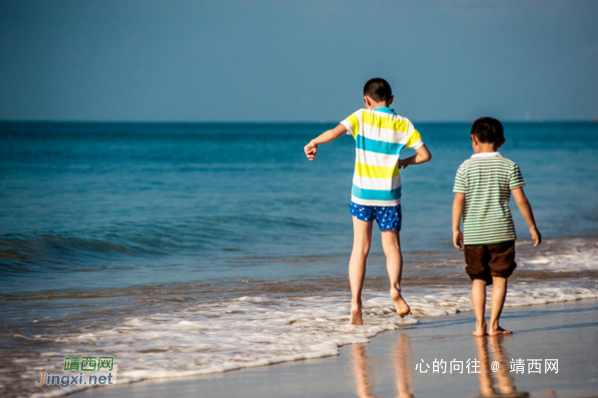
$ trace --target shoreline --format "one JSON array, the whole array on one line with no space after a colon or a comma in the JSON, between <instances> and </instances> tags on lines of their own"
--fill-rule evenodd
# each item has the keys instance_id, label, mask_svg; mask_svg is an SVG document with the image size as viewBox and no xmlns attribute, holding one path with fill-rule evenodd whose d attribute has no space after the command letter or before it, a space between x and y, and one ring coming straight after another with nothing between
<instances>
[{"instance_id":1,"label":"shoreline","mask_svg":"<svg viewBox=\"0 0 598 398\"><path fill-rule=\"evenodd\" d=\"M598 299L521 307L506 307L501 318L503 324L514 331L513 335L477 338L472 336L474 313L466 312L438 317L421 317L418 324L379 334L368 344L347 345L340 348L340 356L298 361L221 373L175 379L153 379L136 383L89 389L70 395L79 398L101 398L115 396L142 397L161 397L171 393L181 397L229 397L241 394L245 397L291 397L402 396L435 397L489 396L490 391L524 397L527 391L531 397L575 397L592 396L598 388L598 365L594 362L598 354ZM497 371L493 371L494 362L499 363ZM463 372L459 373L459 361ZM456 366L453 373L450 365Z\"/></svg>"}]
</instances>

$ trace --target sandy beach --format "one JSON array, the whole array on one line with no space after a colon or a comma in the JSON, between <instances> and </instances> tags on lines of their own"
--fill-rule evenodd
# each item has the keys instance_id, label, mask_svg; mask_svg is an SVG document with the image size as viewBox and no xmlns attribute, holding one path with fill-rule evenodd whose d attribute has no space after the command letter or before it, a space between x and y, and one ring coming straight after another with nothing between
<instances>
[{"instance_id":1,"label":"sandy beach","mask_svg":"<svg viewBox=\"0 0 598 398\"><path fill-rule=\"evenodd\" d=\"M422 317L417 325L378 335L370 344L344 346L337 357L294 362L198 377L164 380L153 380L127 385L91 389L74 395L79 398L98 398L118 396L137 397L261 397L410 397L476 397L480 396L527 397L586 397L597 396L598 386L598 299L564 303L510 308L506 308L502 317L503 326L513 330L515 334L496 337L475 338L471 336L474 316L472 312L440 317Z\"/></svg>"}]
</instances>

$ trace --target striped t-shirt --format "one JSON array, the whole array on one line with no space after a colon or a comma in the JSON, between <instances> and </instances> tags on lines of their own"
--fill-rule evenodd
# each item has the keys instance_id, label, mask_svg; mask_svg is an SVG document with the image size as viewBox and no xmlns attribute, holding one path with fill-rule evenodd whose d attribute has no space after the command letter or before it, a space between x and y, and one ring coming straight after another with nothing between
<instances>
[{"instance_id":1,"label":"striped t-shirt","mask_svg":"<svg viewBox=\"0 0 598 398\"><path fill-rule=\"evenodd\" d=\"M409 120L396 114L393 109L381 107L370 110L362 108L341 122L347 129L347 133L354 137L356 145L356 157L351 200L357 204L367 206L396 206L400 204L401 194L401 182L398 164L400 153L403 147L416 149L424 145L420 135Z\"/></svg>"},{"instance_id":2,"label":"striped t-shirt","mask_svg":"<svg viewBox=\"0 0 598 398\"><path fill-rule=\"evenodd\" d=\"M465 194L465 202L463 216L463 223L464 245L491 244L515 240L516 236L514 225L508 204L510 199L511 190L524 186L525 184L519 168L514 162L503 157L497 152L475 154L469 159L462 163L456 174L453 192Z\"/></svg>"}]
</instances>

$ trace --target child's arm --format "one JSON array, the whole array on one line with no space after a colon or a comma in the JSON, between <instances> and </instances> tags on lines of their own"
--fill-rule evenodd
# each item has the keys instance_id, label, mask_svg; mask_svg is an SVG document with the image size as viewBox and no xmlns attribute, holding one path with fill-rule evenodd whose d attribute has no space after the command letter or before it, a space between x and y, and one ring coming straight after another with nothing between
<instances>
[{"instance_id":1,"label":"child's arm","mask_svg":"<svg viewBox=\"0 0 598 398\"><path fill-rule=\"evenodd\" d=\"M307 157L311 161L316 157L317 153L317 149L318 145L331 142L335 140L346 133L347 133L347 128L343 124L339 124L338 126L333 129L326 131L316 138L312 140L304 147L304 151Z\"/></svg>"},{"instance_id":2,"label":"child's arm","mask_svg":"<svg viewBox=\"0 0 598 398\"><path fill-rule=\"evenodd\" d=\"M465 193L456 193L455 196L453 205L452 218L453 242L454 246L458 249L462 251L464 250L463 245L463 235L460 230L460 225L464 207L465 201Z\"/></svg>"},{"instance_id":3,"label":"child's arm","mask_svg":"<svg viewBox=\"0 0 598 398\"><path fill-rule=\"evenodd\" d=\"M531 207L529 203L523 190L524 189L520 187L514 189L511 191L518 207L522 215L529 226L532 239L535 241L534 246L535 247L541 243L542 239L541 235L537 228L536 224Z\"/></svg>"},{"instance_id":4,"label":"child's arm","mask_svg":"<svg viewBox=\"0 0 598 398\"><path fill-rule=\"evenodd\" d=\"M399 159L398 164L399 168L405 168L410 165L422 164L431 160L432 156L424 143L420 148L416 149L416 155L405 159Z\"/></svg>"}]
</instances>

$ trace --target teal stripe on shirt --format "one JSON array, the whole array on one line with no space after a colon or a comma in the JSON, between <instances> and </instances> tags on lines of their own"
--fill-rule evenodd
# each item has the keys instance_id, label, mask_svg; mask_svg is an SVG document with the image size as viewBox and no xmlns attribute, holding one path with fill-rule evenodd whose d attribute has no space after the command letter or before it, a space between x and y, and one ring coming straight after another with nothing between
<instances>
[{"instance_id":1,"label":"teal stripe on shirt","mask_svg":"<svg viewBox=\"0 0 598 398\"><path fill-rule=\"evenodd\" d=\"M393 108L383 107L376 107L372 110L390 114L396 114L395 110Z\"/></svg>"},{"instance_id":2,"label":"teal stripe on shirt","mask_svg":"<svg viewBox=\"0 0 598 398\"><path fill-rule=\"evenodd\" d=\"M401 198L401 187L389 191L362 189L357 186L353 183L352 191L352 195L360 199L366 200L387 201L393 201Z\"/></svg>"},{"instance_id":3,"label":"teal stripe on shirt","mask_svg":"<svg viewBox=\"0 0 598 398\"><path fill-rule=\"evenodd\" d=\"M404 144L387 142L374 140L365 137L360 134L358 134L355 139L356 141L356 147L363 150L378 153L390 155L398 155L403 147L405 146Z\"/></svg>"}]
</instances>

